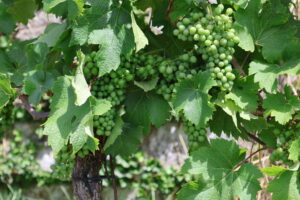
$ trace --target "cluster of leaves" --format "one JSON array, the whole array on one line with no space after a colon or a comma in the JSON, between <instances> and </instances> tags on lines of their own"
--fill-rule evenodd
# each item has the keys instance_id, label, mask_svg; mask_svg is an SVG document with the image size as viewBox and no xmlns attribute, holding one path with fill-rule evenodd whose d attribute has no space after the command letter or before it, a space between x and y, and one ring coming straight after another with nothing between
<instances>
[{"instance_id":1,"label":"cluster of leaves","mask_svg":"<svg viewBox=\"0 0 300 200\"><path fill-rule=\"evenodd\" d=\"M108 112L114 105L107 99L95 98L90 90L94 80L86 80L84 73L86 55L96 50L93 73L99 81L106 75L111 74L121 66L121 56L132 58L132 54L139 56L138 51L145 48L145 52L160 52L151 55L175 62L178 56L194 50L194 41L180 41L173 35L174 23L179 22L193 10L200 8L208 15L214 15L209 8L216 6L202 0L149 1L75 0L43 1L43 10L62 17L62 23L49 24L42 36L30 41L12 41L4 48L0 46L0 108L4 107L9 101L15 98L17 92L12 88L19 88L28 98L29 103L35 107L41 102L41 98L46 91L50 96L50 114L44 125L44 134L48 136L48 142L56 156L67 146L72 148L70 157L83 150L93 153L99 149L99 137L94 136L94 119ZM120 102L121 116L117 117L112 132L107 139L105 145L101 146L107 154L127 156L135 152L143 135L149 133L152 126L160 127L172 119L182 120L182 116L197 127L207 127L218 136L224 133L236 139L241 138L247 140L254 139L266 148L273 149L283 133L272 134L275 127L282 126L283 132L292 128L291 124L299 122L297 115L300 109L300 103L296 86L290 84L283 89L279 87L278 78L283 75L296 75L300 73L299 56L300 43L298 23L289 11L290 2L278 0L263 1L259 0L237 1L223 0L225 7L233 7L233 32L239 39L240 43L235 47L232 64L235 68L233 72L236 78L231 89L226 91L220 90L216 81L211 78L211 73L202 66L209 64L199 54L196 73L191 73L189 78L184 78L174 84L172 76L162 76L158 73L149 73L158 65L143 66L145 74L152 74L151 80L139 78L128 85L124 101ZM298 168L300 150L297 135L292 135L286 150L289 154L289 165L296 165L292 168L277 166L259 170L253 164L245 163L245 150L241 150L234 142L221 139L213 140L194 149L181 170L185 173L197 175L198 179L183 186L178 195L178 199L226 199L231 200L237 197L241 199L255 199L260 188L258 179L262 177L261 171L267 175L276 177L269 185L267 190L273 193L273 200L282 199L292 200L300 199ZM12 34L16 22L26 23L37 6L33 0L15 0L11 2L3 0L0 4L0 31L6 35ZM175 91L171 98L165 98L156 91L162 78L170 77L171 82L167 84ZM156 36L159 25L164 25L163 34ZM149 9L145 11L149 7L153 8L149 17ZM228 35L224 29L224 36Z\"/></svg>"}]
</instances>

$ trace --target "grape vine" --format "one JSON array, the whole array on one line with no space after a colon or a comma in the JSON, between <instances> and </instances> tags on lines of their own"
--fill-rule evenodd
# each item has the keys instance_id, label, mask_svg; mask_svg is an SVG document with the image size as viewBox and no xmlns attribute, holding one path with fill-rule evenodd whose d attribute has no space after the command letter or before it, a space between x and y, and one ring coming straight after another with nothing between
<instances>
[{"instance_id":1,"label":"grape vine","mask_svg":"<svg viewBox=\"0 0 300 200\"><path fill-rule=\"evenodd\" d=\"M76 199L97 199L102 191L102 183L114 187L114 198L118 199L117 185L121 186L130 181L137 182L138 194L144 198L159 191L163 198L183 200L204 199L253 200L257 198L280 200L299 200L299 164L300 160L299 117L300 106L299 95L299 59L300 39L297 7L295 2L274 0L221 1L177 0L168 1L150 0L115 1L111 0L73 0L45 1L24 0L20 1L0 1L0 141L1 182L10 184L23 172L38 183L72 182ZM169 171L152 159L144 162L143 156L136 154L145 138L152 137L157 130L170 122L177 125L170 133L177 137L174 130L181 129L188 137L178 136L178 151L187 156L178 173L173 169ZM25 144L27 134L23 135L17 131L21 123L39 125L38 142L50 146L55 159L52 171L43 173L36 169L28 170L28 162L33 162L38 149L32 142ZM32 27L38 9L57 17L54 21L50 16L43 34L28 38L23 29ZM258 182L265 178L266 186ZM24 160L19 158L23 152ZM248 144L247 148L240 144Z\"/></svg>"}]
</instances>

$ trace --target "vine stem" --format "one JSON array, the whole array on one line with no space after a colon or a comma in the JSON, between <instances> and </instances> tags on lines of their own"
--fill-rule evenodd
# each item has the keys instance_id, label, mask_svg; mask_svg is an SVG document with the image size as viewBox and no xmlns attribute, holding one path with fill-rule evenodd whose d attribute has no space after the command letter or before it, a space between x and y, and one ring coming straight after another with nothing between
<instances>
[{"instance_id":1,"label":"vine stem","mask_svg":"<svg viewBox=\"0 0 300 200\"><path fill-rule=\"evenodd\" d=\"M269 147L264 147L260 149L259 149L252 153L237 165L235 166L233 170L236 170L237 169L248 161L248 159L252 158L254 155L263 150L269 149L267 148Z\"/></svg>"},{"instance_id":2,"label":"vine stem","mask_svg":"<svg viewBox=\"0 0 300 200\"><path fill-rule=\"evenodd\" d=\"M267 145L257 137L256 136L249 133L246 133L248 137L260 144L260 145L265 146Z\"/></svg>"},{"instance_id":3,"label":"vine stem","mask_svg":"<svg viewBox=\"0 0 300 200\"><path fill-rule=\"evenodd\" d=\"M28 96L23 94L21 94L21 89L17 88L19 89L15 89L19 92L19 95L17 99L15 100L13 104L16 105L18 105L24 108L34 119L38 119L47 118L49 116L49 112L37 112L30 104L28 100Z\"/></svg>"},{"instance_id":4,"label":"vine stem","mask_svg":"<svg viewBox=\"0 0 300 200\"><path fill-rule=\"evenodd\" d=\"M239 71L242 76L246 76L246 74L244 70L243 70L241 66L236 59L237 58L233 58L232 61L233 66Z\"/></svg>"}]
</instances>

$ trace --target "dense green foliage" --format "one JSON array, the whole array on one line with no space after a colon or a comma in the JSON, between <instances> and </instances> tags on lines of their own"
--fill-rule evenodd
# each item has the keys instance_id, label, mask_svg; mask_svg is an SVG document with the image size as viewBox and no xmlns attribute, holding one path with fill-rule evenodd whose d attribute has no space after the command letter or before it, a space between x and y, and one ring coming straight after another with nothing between
<instances>
[{"instance_id":1,"label":"dense green foliage","mask_svg":"<svg viewBox=\"0 0 300 200\"><path fill-rule=\"evenodd\" d=\"M137 152L142 137L150 133L154 126L158 128L171 121L176 121L183 126L188 136L189 156L181 170L184 175L196 177L186 182L168 177L168 172L160 169L162 187L151 183L156 181L143 170L138 172L146 177L148 183L140 182L141 195L146 195L149 190L160 190L165 195L170 192L169 182L179 183L178 199L183 200L232 200L238 197L242 200L254 200L261 189L259 181L263 174L275 177L266 188L274 200L300 200L299 179L300 144L299 135L299 86L293 82L300 73L299 56L300 43L299 36L299 22L292 12L294 5L289 0L221 0L216 5L204 0L137 0L123 1L101 0L48 0L38 4L33 0L0 1L0 137L7 137L11 132L14 118L13 103L22 105L35 118L43 121L43 133L52 149L57 162L53 167L54 171L50 178L69 180L76 156L84 157L100 150L108 155L134 159L131 155ZM61 17L62 22L49 24L42 35L32 40L20 41L14 38L17 22L26 24L38 8ZM260 169L246 157L248 152L237 145L234 139L252 141L257 153L263 150L271 152L269 168ZM209 131L221 137L217 139L206 137ZM29 149L25 158L32 159ZM226 135L231 141L225 140Z\"/></svg>"}]
</instances>

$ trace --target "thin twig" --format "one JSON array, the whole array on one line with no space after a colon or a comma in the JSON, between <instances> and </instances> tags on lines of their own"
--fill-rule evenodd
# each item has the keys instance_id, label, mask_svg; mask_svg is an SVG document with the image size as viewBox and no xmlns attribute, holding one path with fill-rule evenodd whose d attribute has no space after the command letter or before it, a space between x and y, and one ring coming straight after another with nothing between
<instances>
[{"instance_id":1,"label":"thin twig","mask_svg":"<svg viewBox=\"0 0 300 200\"><path fill-rule=\"evenodd\" d=\"M237 58L233 58L232 63L235 69L237 69L242 76L246 76L246 74L242 68L241 66L236 59Z\"/></svg>"},{"instance_id":2,"label":"thin twig","mask_svg":"<svg viewBox=\"0 0 300 200\"><path fill-rule=\"evenodd\" d=\"M257 137L256 136L249 133L246 133L248 137L255 141L263 146L266 146L266 144Z\"/></svg>"},{"instance_id":3,"label":"thin twig","mask_svg":"<svg viewBox=\"0 0 300 200\"><path fill-rule=\"evenodd\" d=\"M28 96L23 94L20 94L18 98L15 100L13 104L16 105L18 105L22 107L27 110L27 111L34 119L38 119L47 118L49 116L49 112L38 112L32 107L28 101Z\"/></svg>"},{"instance_id":4,"label":"thin twig","mask_svg":"<svg viewBox=\"0 0 300 200\"><path fill-rule=\"evenodd\" d=\"M237 165L235 166L233 170L235 170L239 168L241 166L249 160L247 159L249 159L259 152L263 150L269 149L266 147L259 149L256 151L252 153Z\"/></svg>"},{"instance_id":5,"label":"thin twig","mask_svg":"<svg viewBox=\"0 0 300 200\"><path fill-rule=\"evenodd\" d=\"M252 52L248 52L243 61L241 65L241 68L242 70L245 65L251 53Z\"/></svg>"}]
</instances>

